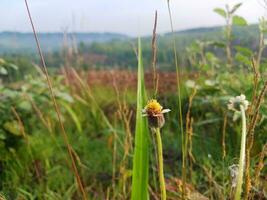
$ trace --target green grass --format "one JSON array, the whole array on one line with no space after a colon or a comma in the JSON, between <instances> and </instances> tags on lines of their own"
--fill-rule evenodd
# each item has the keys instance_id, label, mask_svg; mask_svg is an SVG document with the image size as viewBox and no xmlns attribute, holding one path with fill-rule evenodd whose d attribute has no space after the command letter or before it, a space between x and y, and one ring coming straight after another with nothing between
<instances>
[{"instance_id":1,"label":"green grass","mask_svg":"<svg viewBox=\"0 0 267 200\"><path fill-rule=\"evenodd\" d=\"M144 200L149 198L148 189L149 164L149 135L147 119L142 116L142 109L144 108L146 101L146 95L144 81L144 69L142 61L142 54L141 39L139 39L138 44L138 75L137 98L136 118L135 137L135 143L133 163L133 169L132 186L131 199L134 200L140 200L140 199Z\"/></svg>"}]
</instances>

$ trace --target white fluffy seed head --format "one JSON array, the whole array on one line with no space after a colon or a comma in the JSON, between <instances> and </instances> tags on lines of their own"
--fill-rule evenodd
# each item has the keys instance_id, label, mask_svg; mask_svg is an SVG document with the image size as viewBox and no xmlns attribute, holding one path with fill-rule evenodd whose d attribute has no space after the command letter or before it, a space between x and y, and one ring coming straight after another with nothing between
<instances>
[{"instance_id":1,"label":"white fluffy seed head","mask_svg":"<svg viewBox=\"0 0 267 200\"><path fill-rule=\"evenodd\" d=\"M228 105L227 105L229 110L238 111L240 111L240 106L242 105L245 111L246 109L247 111L249 103L246 99L245 95L241 94L242 95L230 98Z\"/></svg>"}]
</instances>

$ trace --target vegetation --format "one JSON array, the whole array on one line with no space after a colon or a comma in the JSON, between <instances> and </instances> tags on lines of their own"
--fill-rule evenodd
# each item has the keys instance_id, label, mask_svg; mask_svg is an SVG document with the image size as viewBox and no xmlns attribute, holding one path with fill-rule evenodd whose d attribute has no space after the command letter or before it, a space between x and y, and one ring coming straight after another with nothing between
<instances>
[{"instance_id":1,"label":"vegetation","mask_svg":"<svg viewBox=\"0 0 267 200\"><path fill-rule=\"evenodd\" d=\"M5 55L0 60L0 199L39 199L52 200L85 199L130 199L135 200L156 199L188 199L192 200L217 199L267 199L266 192L267 118L266 95L267 91L265 49L264 39L267 29L266 20L261 18L256 32L256 25L246 26L246 20L234 13L242 4L238 4L232 8L214 10L228 22L224 28L226 34L217 35L220 29L205 30L201 33L194 31L168 34L157 37L154 32L151 49L151 37L139 39L135 56L135 39L131 47L128 39L88 45L81 44L77 52L72 45L60 52L55 52L53 56L45 55L48 66L48 74L44 65L39 67L37 56ZM90 63L86 62L86 55L98 57ZM132 70L106 69L115 66L121 68L129 66ZM253 35L253 42L249 45L251 38L245 34L246 30ZM99 67L105 70L94 70Z\"/></svg>"},{"instance_id":2,"label":"vegetation","mask_svg":"<svg viewBox=\"0 0 267 200\"><path fill-rule=\"evenodd\" d=\"M40 41L46 54L46 60L50 67L59 67L63 65L66 58L70 53L74 58L76 53L78 54L84 68L92 67L99 68L108 68L112 67L123 68L136 68L136 59L134 47L136 39L121 35L110 35L100 34L95 36L78 34L66 33L68 39L64 39L64 34L57 34L51 35L43 34L40 35ZM212 27L210 28L200 28L176 32L174 33L176 38L176 45L179 56L179 62L184 66L188 66L188 62L185 50L189 51L200 42L204 42L208 44L207 48L214 53L221 59L225 59L224 50L224 46L222 45L223 35L223 27ZM17 34L17 41L21 42L16 44L16 48L12 46L15 33L4 33L8 35L4 37L2 32L2 36L0 33L0 53L6 56L10 55L20 57L18 58L25 57L29 60L33 60L37 62L37 58L35 54L36 50L33 41L33 34L28 34L27 39L19 34ZM257 24L245 26L236 26L232 28L232 43L235 45L241 45L254 51L258 48L259 34L259 29ZM173 63L169 62L172 60L172 37L171 32L157 36L158 46L157 60L162 70L172 70ZM146 37L142 39L143 61L145 65L149 65L151 60L151 37ZM77 59L73 58L75 67L79 67Z\"/></svg>"}]
</instances>

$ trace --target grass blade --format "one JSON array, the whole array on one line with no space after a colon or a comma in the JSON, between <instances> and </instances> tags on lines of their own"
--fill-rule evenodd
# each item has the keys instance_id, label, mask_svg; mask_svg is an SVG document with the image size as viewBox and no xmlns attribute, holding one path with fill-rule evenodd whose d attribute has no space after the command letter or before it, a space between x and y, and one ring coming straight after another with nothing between
<instances>
[{"instance_id":1,"label":"grass blade","mask_svg":"<svg viewBox=\"0 0 267 200\"><path fill-rule=\"evenodd\" d=\"M148 128L147 119L142 116L142 109L146 101L146 95L144 81L144 70L142 60L142 54L141 41L139 38L138 45L138 75L137 98L137 109L136 118L135 141L135 146L134 153L133 168L132 187L131 200L143 200L148 199L148 171L149 167L148 140L149 133Z\"/></svg>"}]
</instances>

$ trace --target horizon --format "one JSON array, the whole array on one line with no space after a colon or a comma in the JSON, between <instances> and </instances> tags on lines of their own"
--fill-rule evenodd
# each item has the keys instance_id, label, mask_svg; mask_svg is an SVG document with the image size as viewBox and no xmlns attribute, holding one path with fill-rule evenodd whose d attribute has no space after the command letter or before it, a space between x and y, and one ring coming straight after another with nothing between
<instances>
[{"instance_id":1,"label":"horizon","mask_svg":"<svg viewBox=\"0 0 267 200\"><path fill-rule=\"evenodd\" d=\"M115 32L111 32L107 31L103 32L87 32L79 31L75 31L73 32L67 32L67 34L113 34L125 36L132 38L139 37L138 35L136 36L129 35L125 33ZM178 30L174 30L175 33L177 33L189 31L203 29L219 28L223 28L225 26L223 25L216 25L212 26L205 26L195 27L184 29ZM33 34L33 32L31 31L18 31L2 30L4 31L0 31L0 34L6 33L10 33L27 34ZM64 32L57 31L45 32L40 32L40 31L36 33L39 34L64 34ZM163 35L171 33L171 31L166 31L168 32L157 33L157 35ZM142 37L148 37L152 36L152 33L150 34L139 36ZM251 23L247 26L251 26L258 25L258 23Z\"/></svg>"},{"instance_id":2,"label":"horizon","mask_svg":"<svg viewBox=\"0 0 267 200\"><path fill-rule=\"evenodd\" d=\"M65 31L69 32L90 33L117 33L134 37L151 35L154 23L154 11L158 10L158 22L157 33L162 34L170 32L170 25L166 0L148 0L144 2L140 0L133 1L105 0L95 2L87 2L83 0L78 0L74 2L67 0L58 0L56 1L48 0L44 2L40 0L29 0L29 5L37 31L41 33L51 33L56 32L61 33ZM195 4L195 0L189 0L185 2L179 2L174 0L170 2L173 16L174 27L175 31L181 31L190 29L207 28L224 25L224 20L213 11L214 8L221 7L228 3L232 4L242 2L243 4L237 14L245 18L249 24L253 24L257 23L259 18L265 14L264 10L259 1L253 0L242 0L238 1L234 0L201 0L202 4ZM20 32L24 33L31 32L31 28L26 13L24 2L16 0L3 0L0 4L5 9L0 13L0 17L3 19L0 23L0 32ZM58 13L59 9L63 10L59 16ZM106 10L103 12L104 5ZM49 9L49 15L46 13Z\"/></svg>"}]
</instances>

